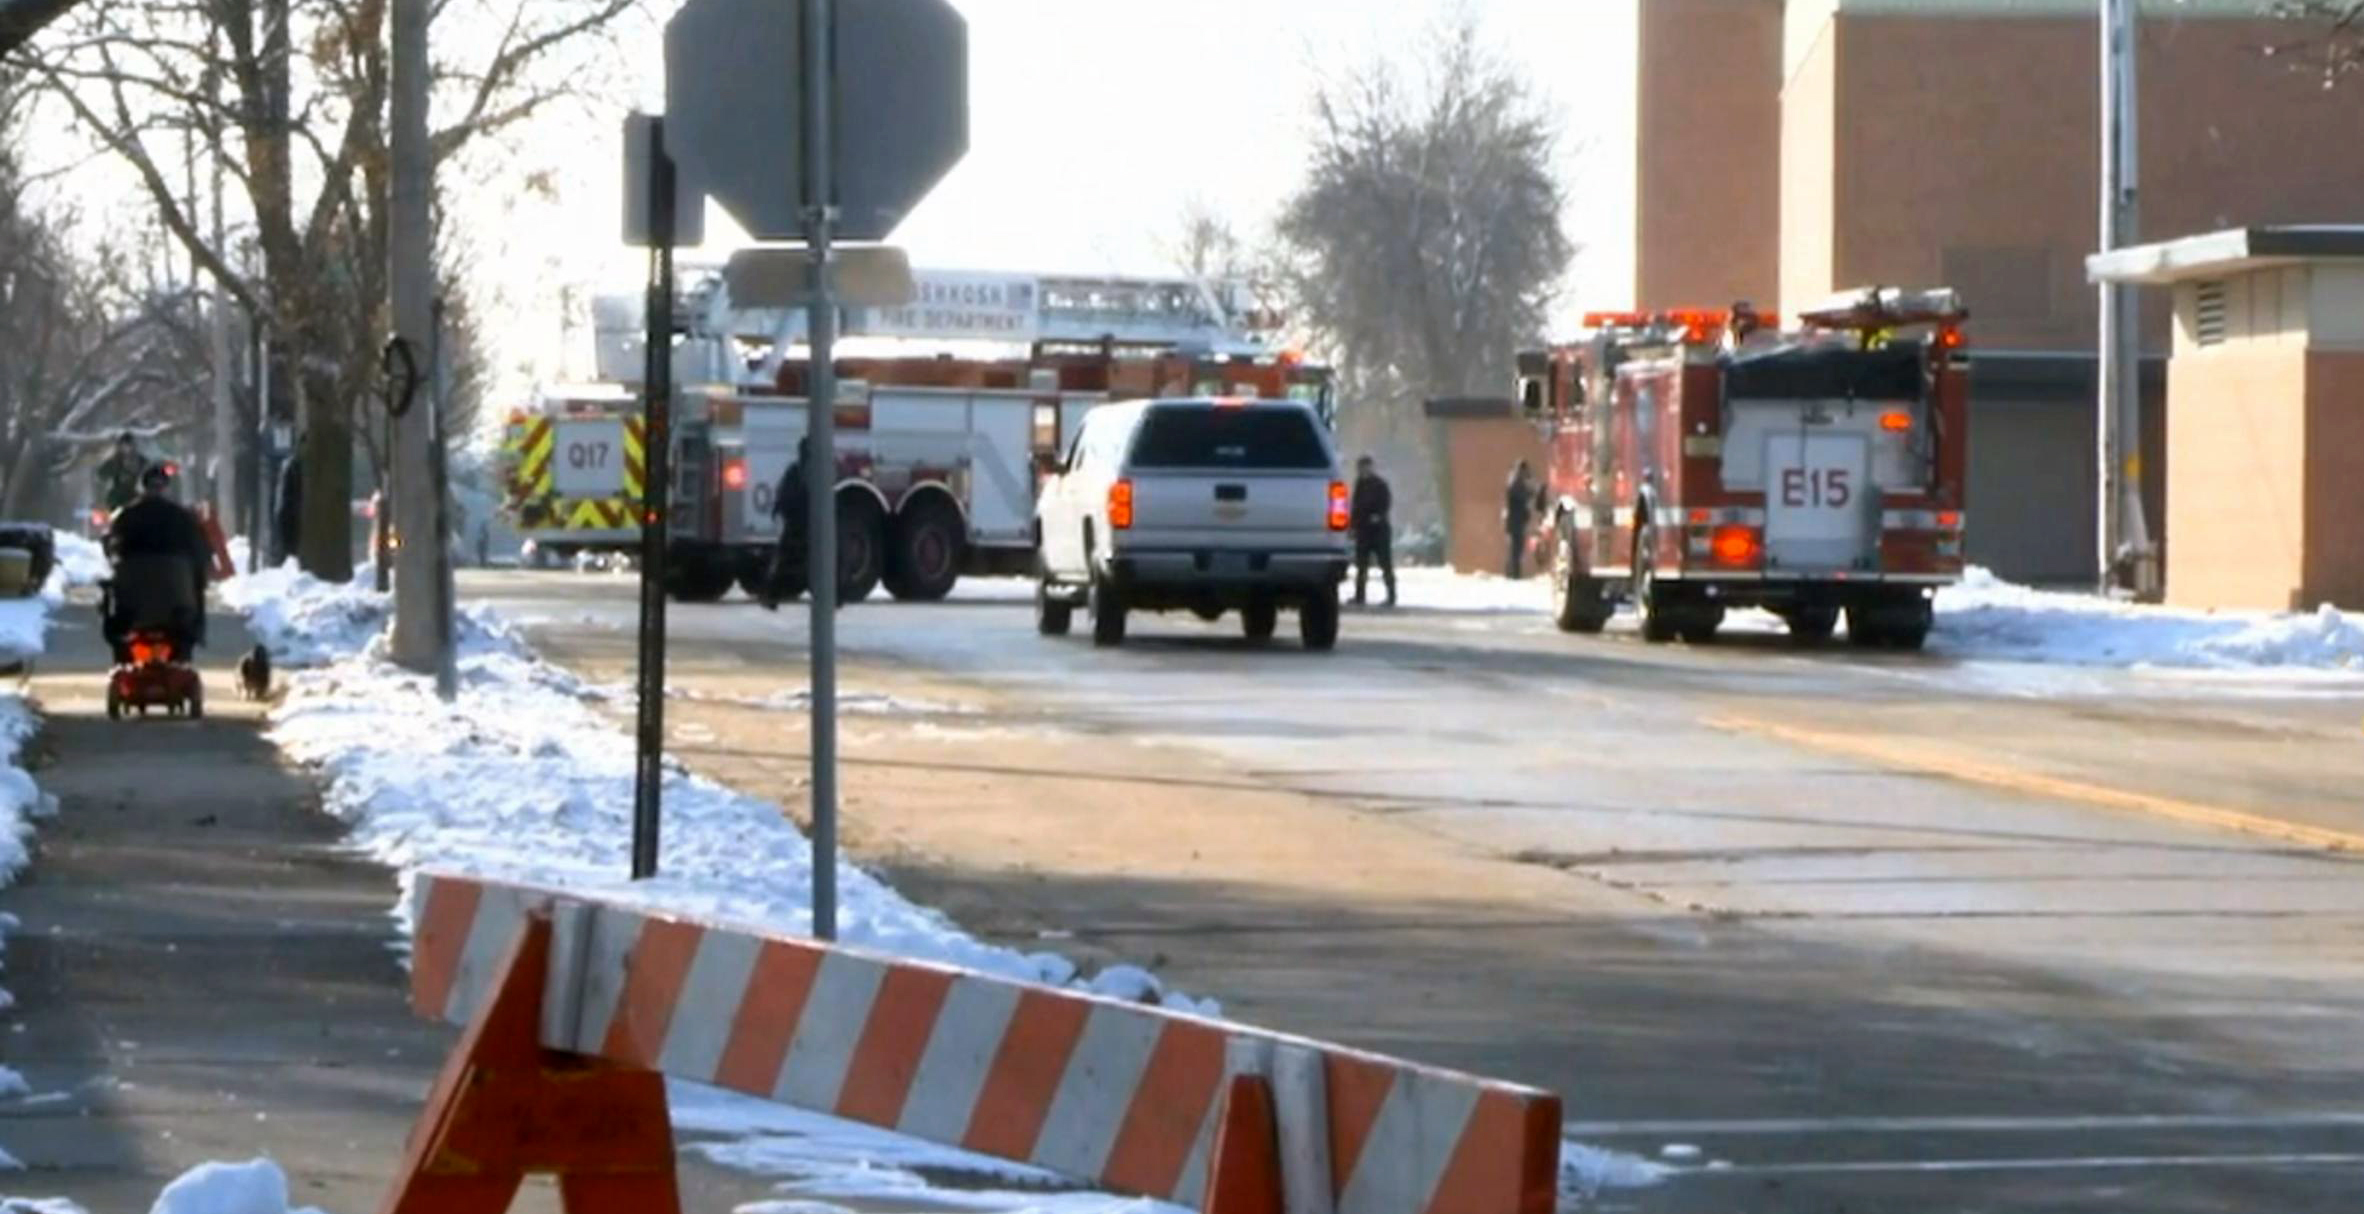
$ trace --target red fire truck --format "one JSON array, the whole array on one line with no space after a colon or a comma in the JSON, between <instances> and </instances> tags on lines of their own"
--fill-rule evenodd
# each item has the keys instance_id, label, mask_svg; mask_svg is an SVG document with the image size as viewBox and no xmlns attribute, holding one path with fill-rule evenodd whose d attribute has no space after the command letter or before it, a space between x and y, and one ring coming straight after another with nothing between
<instances>
[{"instance_id":1,"label":"red fire truck","mask_svg":"<svg viewBox=\"0 0 2364 1214\"><path fill-rule=\"evenodd\" d=\"M1519 355L1519 399L1544 432L1550 454L1533 548L1551 561L1555 621L1565 631L1598 632L1620 601L1633 603L1648 641L1712 641L1729 607L1763 607L1780 616L1800 642L1827 639L1844 613L1851 642L1863 647L1919 648L1931 627L1933 594L1962 575L1967 422L1966 312L1951 290L1870 289L1846 294L1805 313L1798 328L1784 333L1748 309L1595 314L1586 318L1587 340Z\"/></svg>"}]
</instances>

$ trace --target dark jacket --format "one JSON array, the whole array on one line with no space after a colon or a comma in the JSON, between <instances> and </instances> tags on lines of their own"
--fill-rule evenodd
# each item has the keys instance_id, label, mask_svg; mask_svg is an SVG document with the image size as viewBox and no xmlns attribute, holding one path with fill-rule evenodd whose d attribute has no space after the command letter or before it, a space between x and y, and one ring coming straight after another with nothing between
<instances>
[{"instance_id":1,"label":"dark jacket","mask_svg":"<svg viewBox=\"0 0 2364 1214\"><path fill-rule=\"evenodd\" d=\"M1506 488L1504 519L1506 532L1515 535L1525 531L1539 494L1539 486L1531 479L1513 474Z\"/></svg>"},{"instance_id":2,"label":"dark jacket","mask_svg":"<svg viewBox=\"0 0 2364 1214\"><path fill-rule=\"evenodd\" d=\"M97 485L101 506L109 512L125 508L138 498L140 477L147 464L146 460L135 451L127 454L119 449L99 465L96 471Z\"/></svg>"},{"instance_id":3,"label":"dark jacket","mask_svg":"<svg viewBox=\"0 0 2364 1214\"><path fill-rule=\"evenodd\" d=\"M142 498L119 512L108 530L109 548L117 558L180 556L191 562L202 585L212 562L212 551L195 513L164 497Z\"/></svg>"},{"instance_id":4,"label":"dark jacket","mask_svg":"<svg viewBox=\"0 0 2364 1214\"><path fill-rule=\"evenodd\" d=\"M801 456L792 460L783 473L775 489L771 506L772 517L780 523L783 536L789 538L801 537L809 509L808 494Z\"/></svg>"},{"instance_id":5,"label":"dark jacket","mask_svg":"<svg viewBox=\"0 0 2364 1214\"><path fill-rule=\"evenodd\" d=\"M1392 493L1387 481L1376 473L1360 475L1355 482L1351 505L1354 527L1359 533L1383 532L1389 529L1392 504Z\"/></svg>"}]
</instances>

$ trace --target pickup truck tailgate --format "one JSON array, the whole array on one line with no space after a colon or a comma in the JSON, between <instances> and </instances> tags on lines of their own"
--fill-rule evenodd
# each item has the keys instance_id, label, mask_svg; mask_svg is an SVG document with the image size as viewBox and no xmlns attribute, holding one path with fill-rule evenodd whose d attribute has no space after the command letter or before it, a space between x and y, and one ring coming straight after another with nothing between
<instances>
[{"instance_id":1,"label":"pickup truck tailgate","mask_svg":"<svg viewBox=\"0 0 2364 1214\"><path fill-rule=\"evenodd\" d=\"M1300 547L1321 546L1329 542L1330 476L1326 470L1313 474L1281 472L1140 472L1134 480L1135 508L1132 543L1148 545L1247 547L1272 544Z\"/></svg>"}]
</instances>

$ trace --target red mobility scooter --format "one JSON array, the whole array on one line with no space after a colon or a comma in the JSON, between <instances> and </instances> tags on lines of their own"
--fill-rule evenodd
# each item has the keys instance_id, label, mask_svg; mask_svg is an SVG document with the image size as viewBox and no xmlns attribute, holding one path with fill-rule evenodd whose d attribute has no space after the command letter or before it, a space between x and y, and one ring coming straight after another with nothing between
<instances>
[{"instance_id":1,"label":"red mobility scooter","mask_svg":"<svg viewBox=\"0 0 2364 1214\"><path fill-rule=\"evenodd\" d=\"M120 719L134 712L143 717L160 708L169 716L202 717L204 704L202 679L190 660L202 625L202 598L188 563L172 557L134 557L118 559L111 579L101 583L103 635L113 649L114 663L106 691L106 710L110 719Z\"/></svg>"}]
</instances>

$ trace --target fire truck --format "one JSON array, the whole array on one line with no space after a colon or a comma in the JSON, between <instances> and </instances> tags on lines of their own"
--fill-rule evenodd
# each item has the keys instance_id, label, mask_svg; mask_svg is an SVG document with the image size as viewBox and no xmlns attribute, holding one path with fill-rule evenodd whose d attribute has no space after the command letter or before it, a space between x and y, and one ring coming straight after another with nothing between
<instances>
[{"instance_id":1,"label":"fire truck","mask_svg":"<svg viewBox=\"0 0 2364 1214\"><path fill-rule=\"evenodd\" d=\"M643 490L645 461L640 402L621 386L601 384L544 393L531 408L517 409L508 416L498 457L506 490L503 505L507 518L538 557L567 561L583 553L630 551L639 541L638 509Z\"/></svg>"},{"instance_id":2,"label":"fire truck","mask_svg":"<svg viewBox=\"0 0 2364 1214\"><path fill-rule=\"evenodd\" d=\"M1033 568L1033 502L1041 475L1092 407L1116 399L1175 394L1290 396L1313 401L1326 418L1332 413L1330 373L1271 345L1260 330L1267 320L1246 313L1226 290L1186 281L920 273L921 297L938 305L848 318L849 345L880 351L837 358L835 479L841 601L858 602L883 585L897 599L934 600L949 593L961 575L1019 575ZM771 499L805 432L808 361L782 355L800 335L794 316L732 315L726 305L708 305L706 332L760 335L770 348L752 364L768 368L768 378L689 392L677 416L669 591L684 601L716 600L735 585L758 592L779 533ZM926 341L989 341L1009 352L913 356L894 349ZM792 576L783 597L802 593Z\"/></svg>"},{"instance_id":3,"label":"fire truck","mask_svg":"<svg viewBox=\"0 0 2364 1214\"><path fill-rule=\"evenodd\" d=\"M1599 632L1619 602L1632 603L1647 641L1712 641L1731 607L1768 608L1804 643L1830 638L1843 614L1853 645L1918 649L1931 628L1933 595L1962 575L1968 387L1962 304L1951 290L1869 289L1846 293L1804 313L1796 330L1781 331L1748 308L1593 314L1584 341L1519 355L1519 398L1547 440L1548 464L1532 548L1551 563L1554 619L1564 631Z\"/></svg>"}]
</instances>

